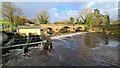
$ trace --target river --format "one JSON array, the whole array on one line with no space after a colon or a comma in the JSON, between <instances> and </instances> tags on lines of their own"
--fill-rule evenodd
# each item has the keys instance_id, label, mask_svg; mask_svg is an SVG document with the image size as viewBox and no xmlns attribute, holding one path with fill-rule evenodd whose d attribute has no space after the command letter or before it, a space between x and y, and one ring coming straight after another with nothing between
<instances>
[{"instance_id":1,"label":"river","mask_svg":"<svg viewBox=\"0 0 120 68\"><path fill-rule=\"evenodd\" d=\"M120 38L110 36L106 36L102 34L97 33L93 33L81 32L80 33L76 33L67 35L52 37L52 42L53 48L50 52L46 53L43 51L42 51L37 47L31 47L30 46L29 51L30 49L28 57L23 56L23 49L10 50L10 53L8 53L4 56L2 57L4 66L118 66L118 46L120 43L118 40Z\"/></svg>"}]
</instances>

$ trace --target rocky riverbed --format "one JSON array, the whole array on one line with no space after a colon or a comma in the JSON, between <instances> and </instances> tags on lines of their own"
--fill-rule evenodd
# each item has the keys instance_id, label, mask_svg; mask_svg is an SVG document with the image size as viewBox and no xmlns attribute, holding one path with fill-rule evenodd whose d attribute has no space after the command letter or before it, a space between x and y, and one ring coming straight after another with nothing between
<instances>
[{"instance_id":1,"label":"rocky riverbed","mask_svg":"<svg viewBox=\"0 0 120 68\"><path fill-rule=\"evenodd\" d=\"M51 38L52 40L53 49L49 52L46 52L42 50L38 47L30 47L29 50L28 56L23 56L23 49L18 49L10 50L10 52L3 55L2 60L3 67L6 66L118 66L118 47L120 43L117 38L109 36L106 36L102 34L97 33L93 33L81 32L80 33L76 33L72 34L59 36L53 37Z\"/></svg>"}]
</instances>

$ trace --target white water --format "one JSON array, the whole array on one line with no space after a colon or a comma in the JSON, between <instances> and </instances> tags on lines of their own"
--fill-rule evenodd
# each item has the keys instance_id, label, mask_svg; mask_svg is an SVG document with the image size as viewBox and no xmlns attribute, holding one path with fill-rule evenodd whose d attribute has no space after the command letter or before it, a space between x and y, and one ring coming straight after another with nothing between
<instances>
[{"instance_id":1,"label":"white water","mask_svg":"<svg viewBox=\"0 0 120 68\"><path fill-rule=\"evenodd\" d=\"M69 37L76 35L82 35L88 32L79 32L77 33L76 33L64 35L59 36L51 37L51 39L58 39L62 38Z\"/></svg>"}]
</instances>

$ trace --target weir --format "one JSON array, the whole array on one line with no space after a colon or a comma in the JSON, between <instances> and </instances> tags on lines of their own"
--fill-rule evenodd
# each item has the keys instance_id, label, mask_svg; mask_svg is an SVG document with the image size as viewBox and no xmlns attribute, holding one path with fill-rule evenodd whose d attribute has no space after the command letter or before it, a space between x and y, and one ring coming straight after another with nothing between
<instances>
[{"instance_id":1,"label":"weir","mask_svg":"<svg viewBox=\"0 0 120 68\"><path fill-rule=\"evenodd\" d=\"M7 52L12 49L21 49L25 46L31 47L35 46L42 45L42 44L47 42L48 41L44 40L39 42L35 42L29 43L19 44L8 46L6 46L0 47L1 50L2 48L2 54L6 53Z\"/></svg>"}]
</instances>

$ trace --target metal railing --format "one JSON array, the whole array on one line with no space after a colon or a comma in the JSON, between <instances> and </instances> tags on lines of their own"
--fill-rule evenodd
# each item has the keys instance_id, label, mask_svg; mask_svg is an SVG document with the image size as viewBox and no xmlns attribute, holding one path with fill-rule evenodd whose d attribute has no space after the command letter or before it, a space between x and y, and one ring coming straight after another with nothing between
<instances>
[{"instance_id":1,"label":"metal railing","mask_svg":"<svg viewBox=\"0 0 120 68\"><path fill-rule=\"evenodd\" d=\"M31 37L29 38L23 38L15 39L14 42L16 41L18 43L14 44L13 44L9 46L4 46L0 47L0 49L5 49L14 48L26 46L26 45L31 46L40 44L48 42L46 40L42 40L41 37ZM32 41L33 40L35 41Z\"/></svg>"},{"instance_id":2,"label":"metal railing","mask_svg":"<svg viewBox=\"0 0 120 68\"><path fill-rule=\"evenodd\" d=\"M42 41L29 43L18 44L10 46L8 46L0 47L0 49L4 49L17 47L22 47L27 45L31 46L30 45L40 44L48 42L45 40Z\"/></svg>"},{"instance_id":3,"label":"metal railing","mask_svg":"<svg viewBox=\"0 0 120 68\"><path fill-rule=\"evenodd\" d=\"M41 37L31 37L29 38L25 37L27 38L22 38L16 39L14 40L14 44L27 43L35 42L42 41Z\"/></svg>"}]
</instances>

